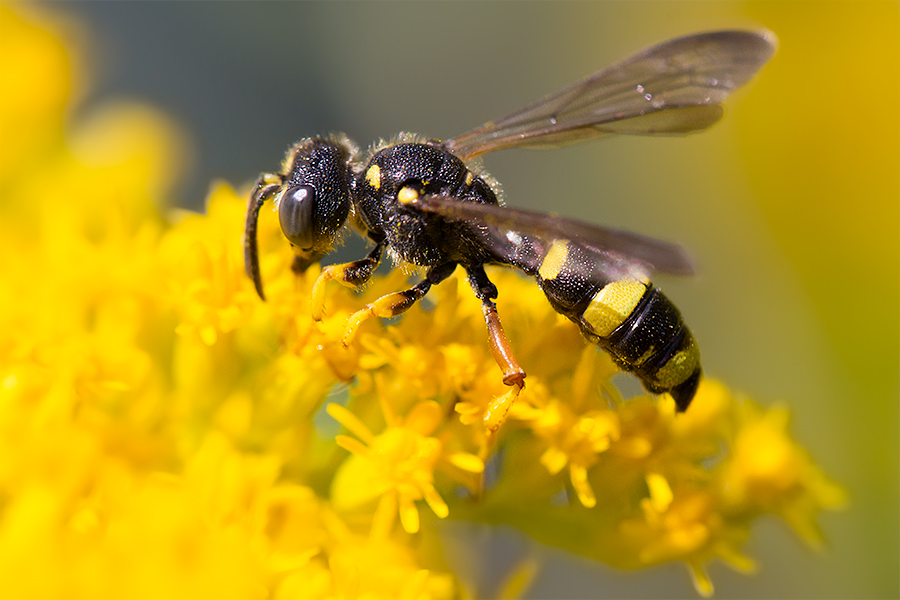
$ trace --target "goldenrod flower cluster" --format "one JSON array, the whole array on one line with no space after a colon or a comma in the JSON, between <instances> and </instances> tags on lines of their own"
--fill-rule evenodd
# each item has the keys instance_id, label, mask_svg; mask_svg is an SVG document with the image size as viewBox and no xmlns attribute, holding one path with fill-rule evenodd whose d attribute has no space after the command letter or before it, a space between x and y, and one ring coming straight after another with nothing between
<instances>
[{"instance_id":1,"label":"goldenrod flower cluster","mask_svg":"<svg viewBox=\"0 0 900 600\"><path fill-rule=\"evenodd\" d=\"M348 317L370 300L408 285L400 270L374 280L360 296L337 285L328 288L324 321L310 319L310 292L319 268L296 277L290 270L290 252L270 212L260 220L261 265L270 301L260 302L243 270L241 238L246 197L225 184L213 185L205 214L163 210L175 134L164 120L139 106L110 107L88 121L64 128L72 71L67 51L51 30L0 7L0 122L4 139L0 153L0 463L0 598L450 598L478 594L449 572L435 539L441 518L513 524L537 539L627 569L677 560L688 565L700 594L713 591L704 566L717 558L748 572L755 564L740 551L756 517L779 515L809 542L817 542L816 514L841 503L842 494L789 436L785 409L763 409L713 381L704 381L690 410L676 417L670 398L622 398L613 381L618 371L607 356L583 340L575 326L554 313L534 283L509 271L494 270L506 331L529 378L498 432L483 426L484 411L506 391L488 346L481 309L462 278L450 278L400 320L365 322L349 349L340 344Z\"/></svg>"}]
</instances>

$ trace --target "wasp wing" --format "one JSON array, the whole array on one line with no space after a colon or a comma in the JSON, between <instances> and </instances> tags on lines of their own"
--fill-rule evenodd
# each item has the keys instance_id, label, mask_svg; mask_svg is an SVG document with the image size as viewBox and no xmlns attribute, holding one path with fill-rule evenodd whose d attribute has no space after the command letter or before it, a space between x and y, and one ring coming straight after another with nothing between
<instances>
[{"instance_id":1,"label":"wasp wing","mask_svg":"<svg viewBox=\"0 0 900 600\"><path fill-rule=\"evenodd\" d=\"M553 147L581 141L609 133L642 134L682 134L707 128L720 119L724 111L720 104L730 93L750 79L775 53L775 37L771 32L715 31L677 38L661 43L550 95L497 121L492 121L448 141L444 144L451 152L468 158L496 150L513 147Z\"/></svg>"},{"instance_id":2,"label":"wasp wing","mask_svg":"<svg viewBox=\"0 0 900 600\"><path fill-rule=\"evenodd\" d=\"M568 240L595 254L602 264L600 268L613 279L628 275L634 276L649 275L653 270L676 275L694 275L693 263L684 249L678 245L630 232L604 227L553 215L496 205L464 202L452 197L436 195L425 195L417 198L414 203L417 208L425 212L436 214L450 220L470 223L491 251L503 260L530 272L537 269L543 256L541 251L557 240Z\"/></svg>"}]
</instances>

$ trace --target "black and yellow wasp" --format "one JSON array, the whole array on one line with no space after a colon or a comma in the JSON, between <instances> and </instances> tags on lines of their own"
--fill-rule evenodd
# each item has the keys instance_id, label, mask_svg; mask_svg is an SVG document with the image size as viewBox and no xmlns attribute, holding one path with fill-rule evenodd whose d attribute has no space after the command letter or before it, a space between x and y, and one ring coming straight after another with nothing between
<instances>
[{"instance_id":1,"label":"black and yellow wasp","mask_svg":"<svg viewBox=\"0 0 900 600\"><path fill-rule=\"evenodd\" d=\"M322 319L325 281L332 280L354 287L367 283L386 249L394 260L426 269L424 279L409 289L383 296L350 317L344 343L348 344L361 322L371 316L392 317L405 311L461 265L475 294L481 300L491 348L507 385L523 387L525 376L502 329L494 301L499 293L484 271L485 264L509 265L534 277L555 310L578 324L585 336L608 352L622 369L634 373L650 392L671 394L680 412L688 408L702 375L698 347L675 305L648 281L653 270L680 275L692 274L692 263L680 247L636 234L499 205L496 182L471 159L499 149L556 147L612 133L648 135L682 134L707 128L723 116L722 100L752 77L774 53L774 38L769 32L717 31L681 37L661 43L550 95L514 113L443 142L406 134L374 145L364 156L344 135L305 138L290 147L280 173L262 173L249 200L245 229L245 267L260 296L264 298L256 241L258 215L265 201L275 199L281 228L295 251L293 270L300 273L330 251L348 219L375 244L363 260L325 267L313 288L313 318Z\"/></svg>"}]
</instances>

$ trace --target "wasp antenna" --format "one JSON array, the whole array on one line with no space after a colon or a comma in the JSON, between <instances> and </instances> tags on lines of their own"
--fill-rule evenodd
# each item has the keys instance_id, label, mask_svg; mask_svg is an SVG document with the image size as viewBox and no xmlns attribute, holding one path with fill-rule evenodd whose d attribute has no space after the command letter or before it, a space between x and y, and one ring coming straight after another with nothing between
<instances>
[{"instance_id":1,"label":"wasp antenna","mask_svg":"<svg viewBox=\"0 0 900 600\"><path fill-rule=\"evenodd\" d=\"M244 234L244 252L245 272L252 280L260 299L265 300L259 264L257 234L259 213L262 206L281 186L281 177L271 174L263 174L258 181L249 199Z\"/></svg>"}]
</instances>

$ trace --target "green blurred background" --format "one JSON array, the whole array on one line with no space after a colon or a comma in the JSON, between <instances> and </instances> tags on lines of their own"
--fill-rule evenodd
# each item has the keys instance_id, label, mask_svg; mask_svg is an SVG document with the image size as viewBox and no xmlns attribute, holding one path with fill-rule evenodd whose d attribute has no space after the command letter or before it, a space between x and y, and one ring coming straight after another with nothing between
<instances>
[{"instance_id":1,"label":"green blurred background","mask_svg":"<svg viewBox=\"0 0 900 600\"><path fill-rule=\"evenodd\" d=\"M649 45L677 35L718 28L769 28L780 38L779 52L758 78L728 101L725 120L706 133L686 138L619 138L553 151L513 150L486 157L486 167L502 182L508 203L622 227L684 244L696 258L701 275L688 280L661 278L658 282L679 305L702 347L706 372L765 404L786 403L794 413L792 431L825 471L849 491L849 509L820 519L829 545L821 555L808 550L779 520L761 520L745 550L762 566L756 577L741 576L716 563L710 568L718 597L877 598L900 596L898 464L900 317L900 122L900 5L896 2L651 2L419 3L69 2L43 3L80 21L90 81L75 118L87 115L110 99L137 98L163 109L193 140L192 160L173 201L199 209L211 180L219 176L241 186L278 165L286 147L301 136L343 130L363 146L404 129L443 139L501 115ZM544 548L546 565L527 597L695 597L686 572L677 564L628 574ZM487 555L468 577L493 580L530 543L512 533L448 525L449 536L463 536ZM344 248L344 258L360 256L361 243Z\"/></svg>"}]
</instances>

